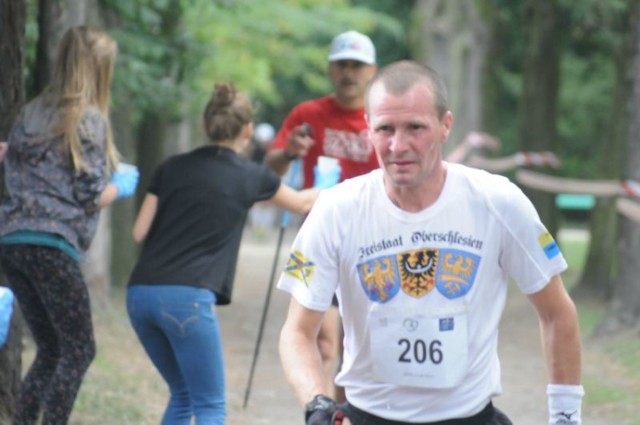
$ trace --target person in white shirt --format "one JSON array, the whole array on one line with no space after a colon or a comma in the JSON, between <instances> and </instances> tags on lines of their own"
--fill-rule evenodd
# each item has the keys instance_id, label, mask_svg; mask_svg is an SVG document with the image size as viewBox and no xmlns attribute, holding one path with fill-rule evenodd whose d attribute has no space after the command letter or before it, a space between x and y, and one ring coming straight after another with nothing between
<instances>
[{"instance_id":1,"label":"person in white shirt","mask_svg":"<svg viewBox=\"0 0 640 425\"><path fill-rule=\"evenodd\" d=\"M335 424L454 424L495 425L512 423L491 401L502 392L498 354L498 327L505 303L509 277L513 279L538 312L548 373L549 424L581 425L581 347L576 308L565 289L560 275L568 264L528 198L507 178L442 160L442 147L449 135L453 122L443 81L432 68L410 61L400 61L381 68L369 85L365 104L369 137L382 168L344 182L322 193L297 235L278 287L292 295L288 315L280 335L280 356L288 380L300 402L305 405L305 422L312 425ZM335 381L346 389L347 404L339 405L325 394L316 336L335 291L338 298L345 333L343 366Z\"/></svg>"}]
</instances>

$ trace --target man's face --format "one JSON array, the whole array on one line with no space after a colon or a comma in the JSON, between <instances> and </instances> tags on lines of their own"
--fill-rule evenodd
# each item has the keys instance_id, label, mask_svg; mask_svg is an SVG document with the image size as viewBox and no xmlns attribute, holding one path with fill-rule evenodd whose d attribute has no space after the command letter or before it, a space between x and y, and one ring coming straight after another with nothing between
<instances>
[{"instance_id":1,"label":"man's face","mask_svg":"<svg viewBox=\"0 0 640 425\"><path fill-rule=\"evenodd\" d=\"M382 83L376 83L369 94L368 123L369 137L377 154L378 160L390 182L395 188L413 188L429 185L434 169L441 164L441 146L446 140L451 129L452 115L447 111L440 120L435 108L431 86L425 82L418 82L405 93L397 96L387 92Z\"/></svg>"},{"instance_id":2,"label":"man's face","mask_svg":"<svg viewBox=\"0 0 640 425\"><path fill-rule=\"evenodd\" d=\"M371 79L376 71L376 66L353 60L337 60L329 63L328 70L328 75L334 87L334 92L337 98L346 103L350 101L364 99L364 95L368 81Z\"/></svg>"}]
</instances>

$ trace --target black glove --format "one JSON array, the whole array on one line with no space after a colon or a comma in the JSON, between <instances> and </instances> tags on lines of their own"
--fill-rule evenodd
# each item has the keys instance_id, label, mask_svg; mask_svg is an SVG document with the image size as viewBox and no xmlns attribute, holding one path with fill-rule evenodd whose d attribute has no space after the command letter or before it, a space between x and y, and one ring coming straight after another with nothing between
<instances>
[{"instance_id":1,"label":"black glove","mask_svg":"<svg viewBox=\"0 0 640 425\"><path fill-rule=\"evenodd\" d=\"M341 425L345 414L340 409L337 403L329 397L318 394L305 407L305 425Z\"/></svg>"}]
</instances>

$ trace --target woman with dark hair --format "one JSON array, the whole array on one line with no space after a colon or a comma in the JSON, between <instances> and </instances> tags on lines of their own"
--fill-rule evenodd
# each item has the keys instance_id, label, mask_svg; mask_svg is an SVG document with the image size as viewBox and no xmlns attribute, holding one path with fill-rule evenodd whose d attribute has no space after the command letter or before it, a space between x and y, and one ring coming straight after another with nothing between
<instances>
[{"instance_id":1,"label":"woman with dark hair","mask_svg":"<svg viewBox=\"0 0 640 425\"><path fill-rule=\"evenodd\" d=\"M127 299L128 312L133 326L148 355L169 386L170 398L162 421L163 425L190 424L193 416L198 424L223 424L225 419L225 390L222 348L215 306L230 304L236 265L243 229L249 209L255 202L270 199L281 208L303 214L309 211L321 188L336 184L339 174L323 175L319 186L299 192L281 183L279 176L265 166L251 161L241 155L253 134L253 111L249 98L227 81L216 84L203 116L203 126L209 143L190 152L173 156L159 166L153 176L133 230L133 238L139 242L144 241L139 258L130 278Z\"/></svg>"}]
</instances>

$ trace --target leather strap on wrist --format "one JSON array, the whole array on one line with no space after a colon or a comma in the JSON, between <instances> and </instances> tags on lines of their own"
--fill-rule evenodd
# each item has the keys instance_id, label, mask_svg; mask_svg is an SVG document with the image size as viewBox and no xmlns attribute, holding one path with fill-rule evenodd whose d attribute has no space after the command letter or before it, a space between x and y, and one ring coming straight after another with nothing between
<instances>
[{"instance_id":1,"label":"leather strap on wrist","mask_svg":"<svg viewBox=\"0 0 640 425\"><path fill-rule=\"evenodd\" d=\"M295 155L291 153L287 150L286 149L282 151L282 156L288 161L293 161L294 159L298 159L298 155Z\"/></svg>"},{"instance_id":2,"label":"leather strap on wrist","mask_svg":"<svg viewBox=\"0 0 640 425\"><path fill-rule=\"evenodd\" d=\"M298 158L298 155L290 153L287 149L283 149L283 156L286 160L291 161L292 161Z\"/></svg>"},{"instance_id":3,"label":"leather strap on wrist","mask_svg":"<svg viewBox=\"0 0 640 425\"><path fill-rule=\"evenodd\" d=\"M319 410L328 411L332 411L336 409L337 403L332 399L322 394L318 394L309 402L305 406L305 422L308 421L310 416L315 412Z\"/></svg>"}]
</instances>

